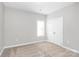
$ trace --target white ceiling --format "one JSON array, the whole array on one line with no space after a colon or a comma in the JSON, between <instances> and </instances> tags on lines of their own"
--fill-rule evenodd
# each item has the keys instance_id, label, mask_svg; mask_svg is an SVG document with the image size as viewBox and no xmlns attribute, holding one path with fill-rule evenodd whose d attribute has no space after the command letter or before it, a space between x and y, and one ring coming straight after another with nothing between
<instances>
[{"instance_id":1,"label":"white ceiling","mask_svg":"<svg viewBox=\"0 0 79 59\"><path fill-rule=\"evenodd\" d=\"M7 7L15 8L27 11L31 12L38 13L42 14L47 15L57 10L66 6L68 6L73 4L75 3L69 2L4 2L4 5Z\"/></svg>"}]
</instances>

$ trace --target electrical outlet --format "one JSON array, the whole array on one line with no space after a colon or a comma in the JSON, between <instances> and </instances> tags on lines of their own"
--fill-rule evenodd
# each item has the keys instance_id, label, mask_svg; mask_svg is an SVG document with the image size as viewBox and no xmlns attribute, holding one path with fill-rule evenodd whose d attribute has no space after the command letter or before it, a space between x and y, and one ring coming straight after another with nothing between
<instances>
[{"instance_id":1,"label":"electrical outlet","mask_svg":"<svg viewBox=\"0 0 79 59\"><path fill-rule=\"evenodd\" d=\"M18 41L18 38L16 38L16 41Z\"/></svg>"},{"instance_id":2,"label":"electrical outlet","mask_svg":"<svg viewBox=\"0 0 79 59\"><path fill-rule=\"evenodd\" d=\"M53 32L53 34L56 34L56 32Z\"/></svg>"}]
</instances>

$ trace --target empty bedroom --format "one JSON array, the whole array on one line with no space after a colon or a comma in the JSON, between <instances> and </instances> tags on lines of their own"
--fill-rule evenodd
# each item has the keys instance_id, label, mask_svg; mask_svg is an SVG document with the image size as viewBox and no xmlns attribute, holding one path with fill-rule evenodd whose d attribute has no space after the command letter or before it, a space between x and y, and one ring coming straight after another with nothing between
<instances>
[{"instance_id":1,"label":"empty bedroom","mask_svg":"<svg viewBox=\"0 0 79 59\"><path fill-rule=\"evenodd\" d=\"M79 26L79 2L0 2L0 57L79 57Z\"/></svg>"}]
</instances>

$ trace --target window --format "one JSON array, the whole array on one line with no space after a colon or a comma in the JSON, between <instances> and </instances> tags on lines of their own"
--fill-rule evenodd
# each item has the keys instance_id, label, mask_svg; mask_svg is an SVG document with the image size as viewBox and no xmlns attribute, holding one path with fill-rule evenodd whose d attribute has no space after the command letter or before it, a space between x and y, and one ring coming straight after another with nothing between
<instances>
[{"instance_id":1,"label":"window","mask_svg":"<svg viewBox=\"0 0 79 59\"><path fill-rule=\"evenodd\" d=\"M40 20L38 20L37 23L37 35L38 37L43 36L44 36L44 29L45 25L44 27L44 21Z\"/></svg>"}]
</instances>

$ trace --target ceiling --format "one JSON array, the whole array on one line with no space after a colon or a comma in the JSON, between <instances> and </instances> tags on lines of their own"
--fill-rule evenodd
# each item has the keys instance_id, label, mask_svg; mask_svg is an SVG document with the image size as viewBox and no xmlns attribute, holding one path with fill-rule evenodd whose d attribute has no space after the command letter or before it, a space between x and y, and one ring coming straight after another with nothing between
<instances>
[{"instance_id":1,"label":"ceiling","mask_svg":"<svg viewBox=\"0 0 79 59\"><path fill-rule=\"evenodd\" d=\"M74 4L73 2L4 2L4 5L7 7L15 8L27 11L31 12L38 13L45 15L47 15L54 12L55 11L61 8Z\"/></svg>"}]
</instances>

